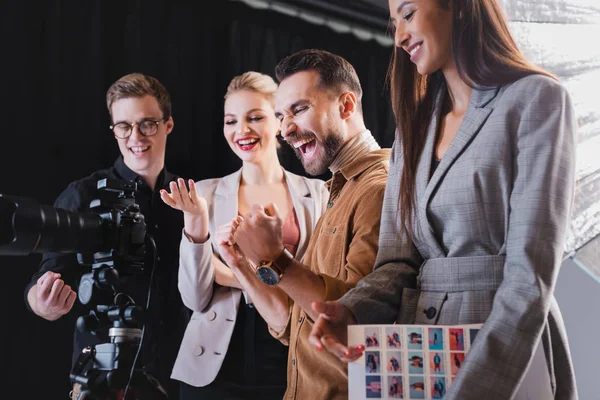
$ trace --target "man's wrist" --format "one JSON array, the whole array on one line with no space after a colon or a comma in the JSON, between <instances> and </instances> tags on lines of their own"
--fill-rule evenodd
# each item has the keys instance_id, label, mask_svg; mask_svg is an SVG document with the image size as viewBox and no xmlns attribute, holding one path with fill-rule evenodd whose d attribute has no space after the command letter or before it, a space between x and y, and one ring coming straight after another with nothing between
<instances>
[{"instance_id":1,"label":"man's wrist","mask_svg":"<svg viewBox=\"0 0 600 400\"><path fill-rule=\"evenodd\" d=\"M286 271L293 263L294 257L293 255L287 248L283 247L283 248L277 257L273 260L273 264L277 266L282 273Z\"/></svg>"}]
</instances>

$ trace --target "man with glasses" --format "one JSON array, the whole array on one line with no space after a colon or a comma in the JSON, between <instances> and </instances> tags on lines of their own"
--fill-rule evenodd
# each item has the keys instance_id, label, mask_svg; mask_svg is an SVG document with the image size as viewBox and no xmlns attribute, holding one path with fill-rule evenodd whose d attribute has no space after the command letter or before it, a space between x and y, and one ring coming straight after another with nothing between
<instances>
[{"instance_id":1,"label":"man with glasses","mask_svg":"<svg viewBox=\"0 0 600 400\"><path fill-rule=\"evenodd\" d=\"M161 200L159 191L166 188L178 178L165 169L165 154L167 137L172 132L174 124L171 114L170 96L164 86L155 78L137 73L124 76L111 85L106 95L107 105L112 121L110 128L118 144L121 155L111 168L98 171L72 183L62 192L54 203L54 207L76 212L88 211L91 200L100 199L110 202L114 198L114 194L97 191L97 181L105 178L131 181L137 184L135 199L145 219L147 234L153 237L157 248L156 257L147 250L145 266L149 269L153 268L153 259L157 261L151 283L150 273L122 278L115 284L116 293L127 295L137 305L146 307L149 288L151 287L150 301L146 315L142 350L136 366L143 369L158 380L171 399L178 399L178 383L169 378L190 313L183 305L177 287L179 240L172 240L181 236L183 221L182 213L168 206ZM73 310L79 315L88 314L90 308L84 308L76 299L80 278L90 269L79 265L76 254L48 253L43 255L40 268L25 290L26 304L31 311L46 320L54 321ZM108 327L96 330L96 334L75 330L73 365L86 347L109 342ZM72 399L77 398L80 387L76 383Z\"/></svg>"}]
</instances>

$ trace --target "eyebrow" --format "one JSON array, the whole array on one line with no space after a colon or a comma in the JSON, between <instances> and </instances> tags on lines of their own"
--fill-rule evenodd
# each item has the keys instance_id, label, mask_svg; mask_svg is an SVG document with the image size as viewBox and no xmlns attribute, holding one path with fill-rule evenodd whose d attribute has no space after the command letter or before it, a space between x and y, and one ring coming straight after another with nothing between
<instances>
[{"instance_id":1,"label":"eyebrow","mask_svg":"<svg viewBox=\"0 0 600 400\"><path fill-rule=\"evenodd\" d=\"M255 108L250 110L249 110L244 114L249 114L253 112L259 111L262 112L267 112L261 108ZM234 117L237 115L230 113L226 113L225 116L230 116Z\"/></svg>"},{"instance_id":2,"label":"eyebrow","mask_svg":"<svg viewBox=\"0 0 600 400\"><path fill-rule=\"evenodd\" d=\"M161 118L150 117L146 117L132 123L136 123L145 121L149 120L156 121L161 120ZM113 125L115 125L121 123L125 123L129 125L131 125L133 124L126 120L120 120L113 123Z\"/></svg>"},{"instance_id":3,"label":"eyebrow","mask_svg":"<svg viewBox=\"0 0 600 400\"><path fill-rule=\"evenodd\" d=\"M306 104L310 104L309 100L303 99L299 99L301 100L298 100L293 103L288 107L287 106L287 110L292 110L297 107L297 106Z\"/></svg>"},{"instance_id":4,"label":"eyebrow","mask_svg":"<svg viewBox=\"0 0 600 400\"><path fill-rule=\"evenodd\" d=\"M413 1L403 1L398 7L396 11L398 14L402 11L403 8L409 4L413 3Z\"/></svg>"}]
</instances>

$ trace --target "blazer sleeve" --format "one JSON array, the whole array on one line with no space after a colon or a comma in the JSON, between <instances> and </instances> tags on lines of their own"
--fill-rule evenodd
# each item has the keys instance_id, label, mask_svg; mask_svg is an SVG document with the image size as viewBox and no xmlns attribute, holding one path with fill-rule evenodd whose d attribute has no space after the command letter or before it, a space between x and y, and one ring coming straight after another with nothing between
<instances>
[{"instance_id":1,"label":"blazer sleeve","mask_svg":"<svg viewBox=\"0 0 600 400\"><path fill-rule=\"evenodd\" d=\"M215 271L212 260L213 250L210 236L204 243L198 244L194 243L188 239L183 230L180 245L180 258L178 276L178 287L184 305L193 311L199 312L205 309L212 297L215 279ZM207 204L210 211L213 194L210 188L214 188L214 180L196 182L196 185L199 195L207 200Z\"/></svg>"},{"instance_id":2,"label":"blazer sleeve","mask_svg":"<svg viewBox=\"0 0 600 400\"><path fill-rule=\"evenodd\" d=\"M192 243L182 232L182 237L180 245L180 260L178 276L178 287L184 305L193 311L201 312L209 304L212 297L213 292L215 272L212 262L212 246L209 238L205 243L200 244Z\"/></svg>"},{"instance_id":3,"label":"blazer sleeve","mask_svg":"<svg viewBox=\"0 0 600 400\"><path fill-rule=\"evenodd\" d=\"M547 320L557 277L564 252L564 243L574 195L575 169L576 121L570 97L561 85L547 77L533 76L516 83L506 90L503 101L513 103L507 114L508 129L504 134L514 141L513 166L513 185L510 202L503 281L496 292L491 312L448 392L448 398L470 399L493 398L512 398L516 391L532 358Z\"/></svg>"},{"instance_id":4,"label":"blazer sleeve","mask_svg":"<svg viewBox=\"0 0 600 400\"><path fill-rule=\"evenodd\" d=\"M412 243L403 232L401 228L399 214L399 186L403 163L402 150L398 137L396 136L390 159L390 166L382 205L379 238L377 255L373 271L358 282L358 284L341 298L340 302L351 310L359 324L371 324L392 323L397 320L401 307L403 295L409 294L416 295L416 279L422 258Z\"/></svg>"}]
</instances>

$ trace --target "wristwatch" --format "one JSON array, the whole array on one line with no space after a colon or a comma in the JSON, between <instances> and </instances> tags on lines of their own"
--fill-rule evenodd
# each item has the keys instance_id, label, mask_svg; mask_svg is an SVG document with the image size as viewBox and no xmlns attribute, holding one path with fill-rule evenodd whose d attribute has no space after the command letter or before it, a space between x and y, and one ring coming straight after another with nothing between
<instances>
[{"instance_id":1,"label":"wristwatch","mask_svg":"<svg viewBox=\"0 0 600 400\"><path fill-rule=\"evenodd\" d=\"M256 270L257 275L262 282L270 286L277 285L280 281L284 272L292 262L294 258L291 252L284 247L282 252L275 261L261 261Z\"/></svg>"}]
</instances>

